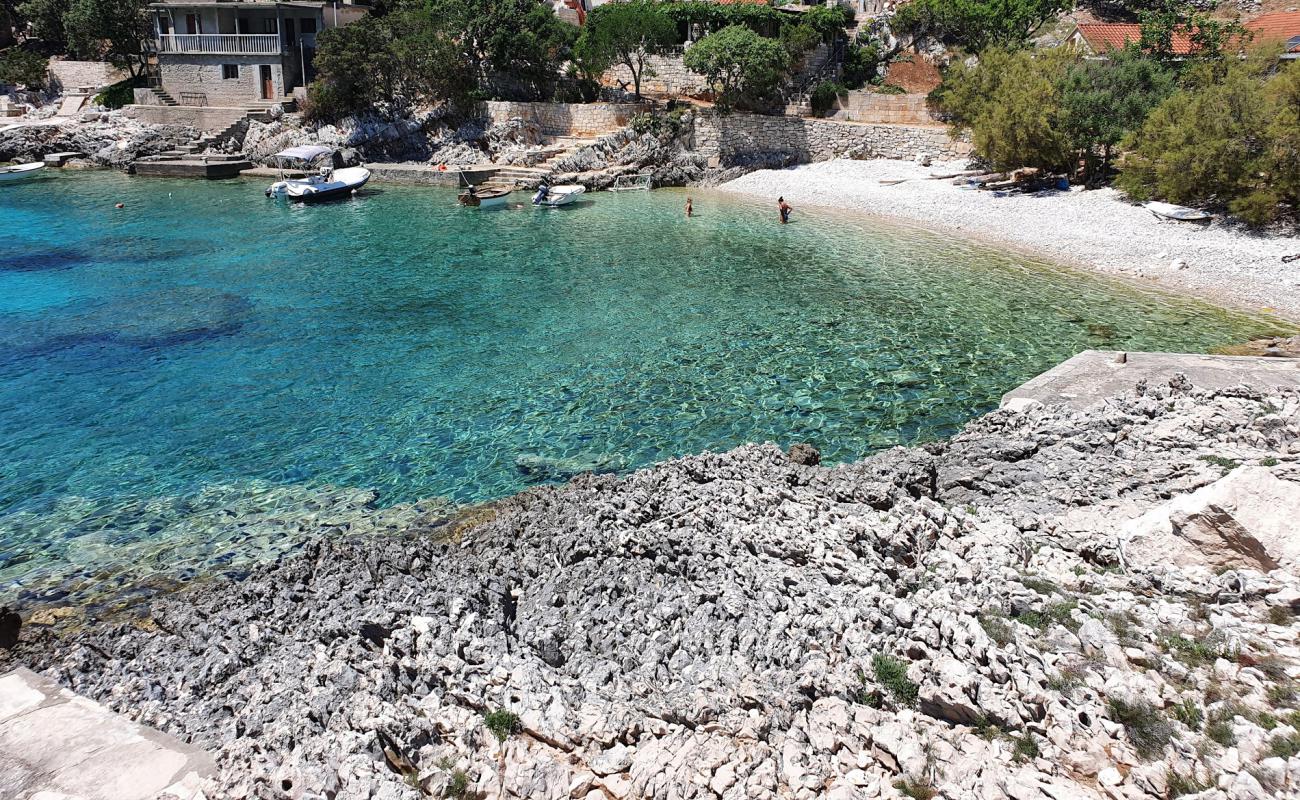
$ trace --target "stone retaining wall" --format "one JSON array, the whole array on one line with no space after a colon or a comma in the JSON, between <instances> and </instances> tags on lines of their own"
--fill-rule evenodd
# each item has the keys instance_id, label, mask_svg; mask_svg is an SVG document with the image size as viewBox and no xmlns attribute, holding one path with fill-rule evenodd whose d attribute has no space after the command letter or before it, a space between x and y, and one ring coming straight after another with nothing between
<instances>
[{"instance_id":1,"label":"stone retaining wall","mask_svg":"<svg viewBox=\"0 0 1300 800\"><path fill-rule=\"evenodd\" d=\"M952 139L944 127L867 124L795 117L740 114L699 113L695 127L695 149L721 165L737 164L756 159L768 160L772 155L784 155L793 163L827 160L851 153L858 156L910 159L922 153L938 158L967 154L970 148L968 143Z\"/></svg>"},{"instance_id":2,"label":"stone retaining wall","mask_svg":"<svg viewBox=\"0 0 1300 800\"><path fill-rule=\"evenodd\" d=\"M866 123L905 125L934 125L938 122L931 114L927 105L925 94L912 94L892 95L861 91L853 91L838 101L832 118L836 120Z\"/></svg>"},{"instance_id":3,"label":"stone retaining wall","mask_svg":"<svg viewBox=\"0 0 1300 800\"><path fill-rule=\"evenodd\" d=\"M627 126L632 118L648 109L648 104L628 103L624 104L604 103L580 104L490 101L483 104L483 116L493 124L503 123L513 118L521 118L538 124L544 134L550 136L594 136L615 132Z\"/></svg>"},{"instance_id":4,"label":"stone retaining wall","mask_svg":"<svg viewBox=\"0 0 1300 800\"><path fill-rule=\"evenodd\" d=\"M148 124L177 125L186 125L204 132L221 132L249 114L245 108L219 107L191 107L135 104L127 106L122 110L124 114L140 122Z\"/></svg>"},{"instance_id":5,"label":"stone retaining wall","mask_svg":"<svg viewBox=\"0 0 1300 800\"><path fill-rule=\"evenodd\" d=\"M72 92L85 88L96 92L127 77L127 73L106 62L75 61L65 60L50 60L49 69L54 88Z\"/></svg>"},{"instance_id":6,"label":"stone retaining wall","mask_svg":"<svg viewBox=\"0 0 1300 800\"><path fill-rule=\"evenodd\" d=\"M678 96L699 97L710 93L709 83L705 77L686 68L681 54L669 54L661 56L653 56L648 59L648 69L643 73L641 89L643 94L653 96ZM634 90L631 72L625 65L615 65L602 74L601 82L605 85L624 89L630 93Z\"/></svg>"}]
</instances>

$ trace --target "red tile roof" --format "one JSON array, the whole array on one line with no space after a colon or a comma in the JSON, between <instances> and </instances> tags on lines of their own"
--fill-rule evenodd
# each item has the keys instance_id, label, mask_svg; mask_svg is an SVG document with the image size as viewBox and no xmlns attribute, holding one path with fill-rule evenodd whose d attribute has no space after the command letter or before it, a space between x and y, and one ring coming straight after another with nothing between
<instances>
[{"instance_id":1,"label":"red tile roof","mask_svg":"<svg viewBox=\"0 0 1300 800\"><path fill-rule=\"evenodd\" d=\"M1100 54L1125 47L1129 43L1138 43L1141 38L1141 28L1140 24L1122 23L1082 23L1077 26L1079 33L1095 53ZM1187 55L1193 51L1194 47L1188 35L1184 33L1175 33L1172 40L1172 47L1174 55Z\"/></svg>"},{"instance_id":2,"label":"red tile roof","mask_svg":"<svg viewBox=\"0 0 1300 800\"><path fill-rule=\"evenodd\" d=\"M1266 14L1244 23L1244 27L1254 34L1253 43L1262 43L1285 42L1296 37L1300 37L1300 12L1280 12ZM1288 48L1288 52L1300 52L1300 42Z\"/></svg>"}]
</instances>

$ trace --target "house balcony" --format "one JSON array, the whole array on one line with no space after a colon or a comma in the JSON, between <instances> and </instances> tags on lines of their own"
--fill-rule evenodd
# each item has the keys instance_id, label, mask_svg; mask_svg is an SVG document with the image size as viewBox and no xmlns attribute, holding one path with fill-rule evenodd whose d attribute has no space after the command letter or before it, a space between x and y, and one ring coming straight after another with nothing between
<instances>
[{"instance_id":1,"label":"house balcony","mask_svg":"<svg viewBox=\"0 0 1300 800\"><path fill-rule=\"evenodd\" d=\"M175 34L159 35L157 45L157 52L161 54L209 54L232 55L277 55L281 53L281 43L279 34Z\"/></svg>"}]
</instances>

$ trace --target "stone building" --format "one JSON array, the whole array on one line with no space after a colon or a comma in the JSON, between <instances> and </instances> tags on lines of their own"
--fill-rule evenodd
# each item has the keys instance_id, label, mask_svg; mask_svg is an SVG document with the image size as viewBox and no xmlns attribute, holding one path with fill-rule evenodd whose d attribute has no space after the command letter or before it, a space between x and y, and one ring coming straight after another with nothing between
<instances>
[{"instance_id":1,"label":"stone building","mask_svg":"<svg viewBox=\"0 0 1300 800\"><path fill-rule=\"evenodd\" d=\"M312 66L318 32L354 21L366 13L366 7L352 0L169 0L150 4L156 54L152 98L162 105L241 107L282 102L307 85L315 73Z\"/></svg>"}]
</instances>

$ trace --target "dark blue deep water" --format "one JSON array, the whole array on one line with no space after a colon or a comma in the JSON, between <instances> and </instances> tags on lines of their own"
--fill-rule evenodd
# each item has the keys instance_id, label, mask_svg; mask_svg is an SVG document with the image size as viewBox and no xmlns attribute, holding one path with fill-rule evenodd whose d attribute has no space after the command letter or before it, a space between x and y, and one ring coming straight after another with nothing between
<instances>
[{"instance_id":1,"label":"dark blue deep water","mask_svg":"<svg viewBox=\"0 0 1300 800\"><path fill-rule=\"evenodd\" d=\"M800 210L790 226L776 225L769 206L695 192L696 219L683 219L681 191L600 195L570 209L461 210L448 189L383 188L333 206L287 207L264 199L262 181L196 182L72 172L0 189L0 594L67 577L106 578L126 563L194 561L171 536L205 542L202 558L230 561L222 527L266 508L299 514L323 485L376 490L382 507L434 496L465 503L498 497L583 467L631 468L683 454L759 440L814 442L829 460L850 460L887 446L949 435L1015 385L1084 348L1203 350L1249 338L1270 326L1261 320L1131 288L933 234ZM279 543L293 534L270 523L259 535Z\"/></svg>"}]
</instances>

